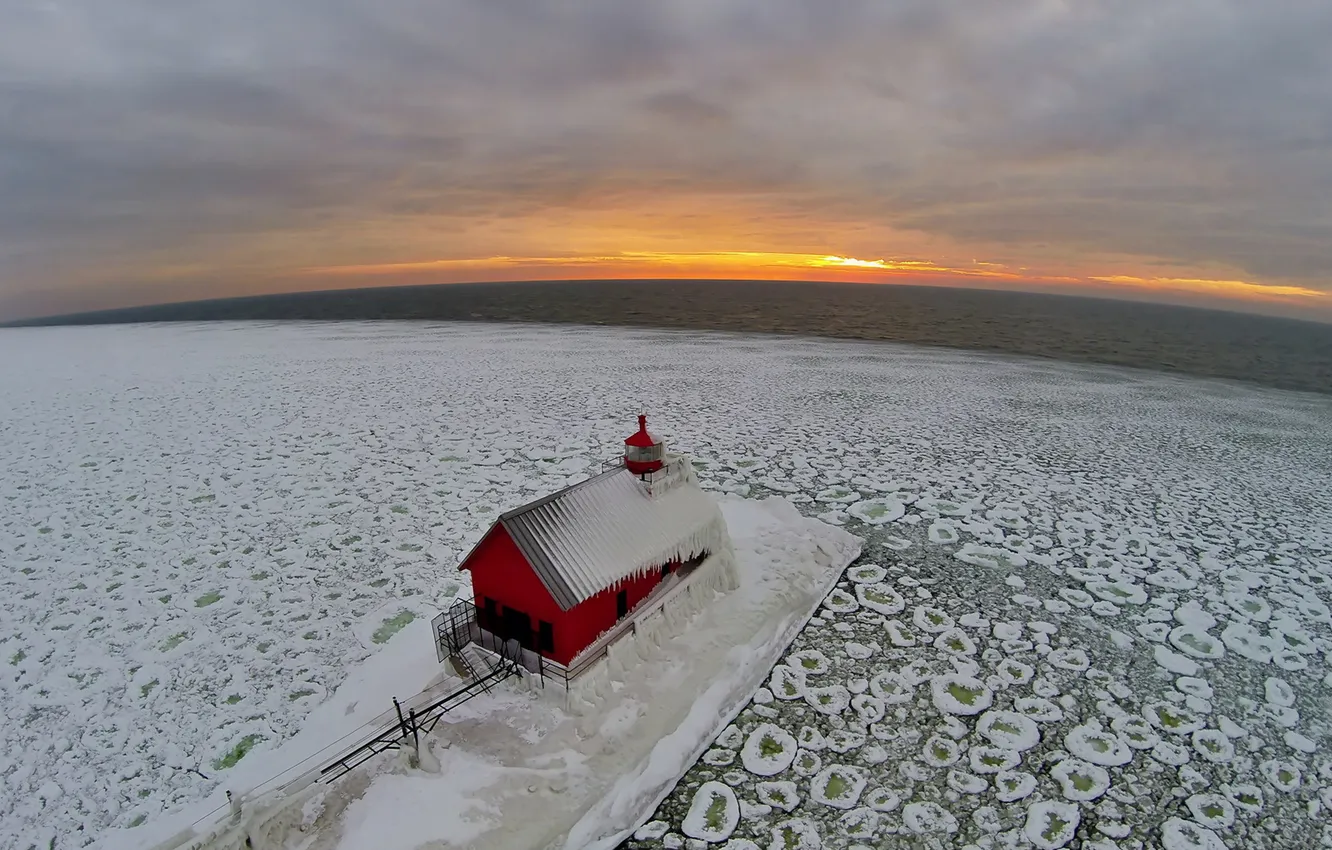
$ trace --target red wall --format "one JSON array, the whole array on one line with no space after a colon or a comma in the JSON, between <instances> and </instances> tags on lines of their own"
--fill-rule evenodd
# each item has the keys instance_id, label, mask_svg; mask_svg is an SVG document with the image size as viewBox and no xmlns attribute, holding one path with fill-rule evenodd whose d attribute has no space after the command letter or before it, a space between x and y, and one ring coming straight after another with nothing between
<instances>
[{"instance_id":1,"label":"red wall","mask_svg":"<svg viewBox=\"0 0 1332 850\"><path fill-rule=\"evenodd\" d=\"M534 632L542 620L553 624L555 652L548 656L565 665L617 621L616 593L625 589L630 610L647 596L660 581L660 569L602 591L566 612L561 610L502 525L496 524L460 568L471 572L474 599L478 608L483 608L486 596L500 604L529 614Z\"/></svg>"},{"instance_id":2,"label":"red wall","mask_svg":"<svg viewBox=\"0 0 1332 850\"><path fill-rule=\"evenodd\" d=\"M650 593L660 582L660 568L652 572L604 590L578 604L564 614L565 622L564 629L570 636L571 643L577 647L566 658L556 658L562 663L567 663L579 651L594 642L598 636L617 622L617 594L621 589L627 592L628 607L630 611ZM560 638L560 625L556 625L556 648L561 649Z\"/></svg>"}]
</instances>

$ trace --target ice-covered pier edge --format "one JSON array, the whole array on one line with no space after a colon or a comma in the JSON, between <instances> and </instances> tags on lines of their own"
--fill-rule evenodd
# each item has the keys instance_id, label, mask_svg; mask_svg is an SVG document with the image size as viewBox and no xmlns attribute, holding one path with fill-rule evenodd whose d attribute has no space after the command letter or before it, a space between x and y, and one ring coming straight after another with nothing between
<instances>
[{"instance_id":1,"label":"ice-covered pier edge","mask_svg":"<svg viewBox=\"0 0 1332 850\"><path fill-rule=\"evenodd\" d=\"M258 850L360 848L399 850L485 847L609 850L645 821L714 738L737 715L861 549L861 538L801 514L783 499L747 500L731 497L720 502L732 542L738 587L704 601L691 591L688 606L675 606L664 628L639 629L635 640L622 642L605 666L566 698L536 697L514 681L444 717L421 760L436 771L414 770L385 756L374 776L355 775L328 787L315 785L280 799L247 801L249 816L195 835L177 834L153 850L240 850L248 838ZM143 829L109 836L105 848L143 847ZM345 694L359 679L354 674L330 702L354 704L355 699L383 699L383 693ZM427 664L417 684L422 686L439 671ZM279 749L263 767L281 770ZM136 831L140 843L123 843Z\"/></svg>"}]
</instances>

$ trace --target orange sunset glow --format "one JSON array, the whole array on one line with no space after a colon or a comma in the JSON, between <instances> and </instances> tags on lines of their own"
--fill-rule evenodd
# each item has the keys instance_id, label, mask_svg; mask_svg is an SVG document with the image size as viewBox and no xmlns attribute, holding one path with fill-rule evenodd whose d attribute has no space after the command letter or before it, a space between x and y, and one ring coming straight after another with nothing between
<instances>
[{"instance_id":1,"label":"orange sunset glow","mask_svg":"<svg viewBox=\"0 0 1332 850\"><path fill-rule=\"evenodd\" d=\"M647 4L598 0L559 9L517 4L371 4L353 13L298 3L274 15L159 8L133 0L117 11L80 1L23 9L0 33L0 106L21 119L0 126L0 320L137 305L379 285L597 278L800 280L1002 289L1166 302L1332 321L1332 146L1309 120L1332 109L1332 98L1292 56L1325 61L1316 4L1274 15L1237 3L1203 27L1182 7L1137 16L1112 3L855 4L815 14L800 2ZM1272 31L1272 56L1237 52L1233 46L1254 30Z\"/></svg>"},{"instance_id":2,"label":"orange sunset glow","mask_svg":"<svg viewBox=\"0 0 1332 850\"><path fill-rule=\"evenodd\" d=\"M617 254L528 257L505 256L355 265L309 267L298 270L294 275L347 285L348 280L408 283L416 281L463 282L478 280L727 278L749 280L812 280L873 284L912 283L989 288L995 287L1122 295L1126 297L1145 294L1203 295L1264 304L1318 306L1329 299L1328 294L1309 287L1270 285L1238 280L1123 275L1079 276L1035 273L1028 268L1009 270L1001 264L975 261L967 265L948 266L926 260L846 257L834 255L728 251L687 253L629 252Z\"/></svg>"}]
</instances>

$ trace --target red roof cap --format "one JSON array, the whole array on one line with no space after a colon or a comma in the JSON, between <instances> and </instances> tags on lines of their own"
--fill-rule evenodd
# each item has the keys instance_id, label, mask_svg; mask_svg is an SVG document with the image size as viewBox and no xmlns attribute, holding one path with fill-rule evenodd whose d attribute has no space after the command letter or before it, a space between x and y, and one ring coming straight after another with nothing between
<instances>
[{"instance_id":1,"label":"red roof cap","mask_svg":"<svg viewBox=\"0 0 1332 850\"><path fill-rule=\"evenodd\" d=\"M646 426L646 415L642 414L638 415L639 430L624 441L626 446L643 447L651 447L661 442L648 432Z\"/></svg>"}]
</instances>

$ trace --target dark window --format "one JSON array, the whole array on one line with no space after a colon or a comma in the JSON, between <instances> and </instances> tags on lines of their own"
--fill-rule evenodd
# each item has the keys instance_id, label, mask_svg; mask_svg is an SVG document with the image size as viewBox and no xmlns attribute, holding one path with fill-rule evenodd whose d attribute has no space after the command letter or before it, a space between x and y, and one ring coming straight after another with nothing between
<instances>
[{"instance_id":1,"label":"dark window","mask_svg":"<svg viewBox=\"0 0 1332 850\"><path fill-rule=\"evenodd\" d=\"M663 564L661 567L661 578L664 579L670 574L671 569L669 564Z\"/></svg>"},{"instance_id":2,"label":"dark window","mask_svg":"<svg viewBox=\"0 0 1332 850\"><path fill-rule=\"evenodd\" d=\"M485 596L484 601L484 609L480 624L484 629L494 632L499 628L498 607L496 600Z\"/></svg>"},{"instance_id":3,"label":"dark window","mask_svg":"<svg viewBox=\"0 0 1332 850\"><path fill-rule=\"evenodd\" d=\"M555 652L552 624L546 621L539 621L538 652L551 653Z\"/></svg>"},{"instance_id":4,"label":"dark window","mask_svg":"<svg viewBox=\"0 0 1332 850\"><path fill-rule=\"evenodd\" d=\"M628 612L627 591L622 590L617 593L617 619L624 617Z\"/></svg>"}]
</instances>

